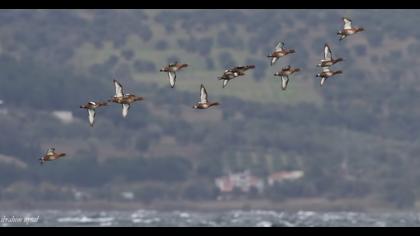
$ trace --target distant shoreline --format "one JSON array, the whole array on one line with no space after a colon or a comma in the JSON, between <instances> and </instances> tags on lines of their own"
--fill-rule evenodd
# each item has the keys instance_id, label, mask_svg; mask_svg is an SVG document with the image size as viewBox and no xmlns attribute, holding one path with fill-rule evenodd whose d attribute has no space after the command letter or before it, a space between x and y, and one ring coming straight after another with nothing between
<instances>
[{"instance_id":1,"label":"distant shoreline","mask_svg":"<svg viewBox=\"0 0 420 236\"><path fill-rule=\"evenodd\" d=\"M258 210L294 212L299 211L314 211L318 212L337 211L374 212L405 211L402 209L396 209L384 203L380 203L371 199L342 199L332 200L321 198L312 198L310 199L296 199L278 202L266 200L242 200L216 201L182 201L178 200L168 201L157 201L149 203L141 202L124 202L99 200L83 201L13 201L0 201L0 209L5 210L119 210L123 211L126 210L133 211L142 209L146 210L173 211L177 210L184 211L215 212L219 211L240 210ZM419 207L411 209L405 209L412 211L419 210Z\"/></svg>"}]
</instances>

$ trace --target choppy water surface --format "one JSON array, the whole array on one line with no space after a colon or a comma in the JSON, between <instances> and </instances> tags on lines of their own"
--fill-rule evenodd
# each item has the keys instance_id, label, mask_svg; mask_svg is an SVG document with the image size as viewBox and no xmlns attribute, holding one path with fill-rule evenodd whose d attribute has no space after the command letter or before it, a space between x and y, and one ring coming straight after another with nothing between
<instances>
[{"instance_id":1,"label":"choppy water surface","mask_svg":"<svg viewBox=\"0 0 420 236\"><path fill-rule=\"evenodd\" d=\"M341 212L321 213L306 211L301 211L293 213L266 211L231 211L206 213L179 211L171 211L165 212L148 210L126 211L85 211L79 210L69 211L47 210L42 210L38 211L0 211L0 226L29 226L33 227L46 226L83 226L87 227L96 226L121 226L140 227L169 226L183 227L192 226L219 227L298 227L313 227L317 226L336 227L345 226L354 227L367 226L376 227L399 226L411 226L415 227L420 226L420 213L407 213L373 214L350 212ZM18 223L14 222L6 222L13 217L17 218L36 219L35 221Z\"/></svg>"}]
</instances>

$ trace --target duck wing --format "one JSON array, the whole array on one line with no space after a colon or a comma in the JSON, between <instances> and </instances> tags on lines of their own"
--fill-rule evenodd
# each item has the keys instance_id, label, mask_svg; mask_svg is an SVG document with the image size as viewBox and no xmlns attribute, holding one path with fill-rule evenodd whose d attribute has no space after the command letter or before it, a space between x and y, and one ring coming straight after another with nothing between
<instances>
[{"instance_id":1,"label":"duck wing","mask_svg":"<svg viewBox=\"0 0 420 236\"><path fill-rule=\"evenodd\" d=\"M130 104L122 104L122 115L124 118L127 117L129 109L130 109Z\"/></svg>"},{"instance_id":2,"label":"duck wing","mask_svg":"<svg viewBox=\"0 0 420 236\"><path fill-rule=\"evenodd\" d=\"M170 84L172 88L174 88L176 80L176 73L174 72L169 71L168 73L169 79Z\"/></svg>"},{"instance_id":3,"label":"duck wing","mask_svg":"<svg viewBox=\"0 0 420 236\"><path fill-rule=\"evenodd\" d=\"M224 89L227 85L229 81L230 80L224 79L223 82L223 87Z\"/></svg>"},{"instance_id":4,"label":"duck wing","mask_svg":"<svg viewBox=\"0 0 420 236\"><path fill-rule=\"evenodd\" d=\"M275 64L278 59L278 57L272 57L271 62L271 66Z\"/></svg>"},{"instance_id":5,"label":"duck wing","mask_svg":"<svg viewBox=\"0 0 420 236\"><path fill-rule=\"evenodd\" d=\"M324 49L324 57L325 61L331 61L332 59L332 53L330 48L328 44L325 44Z\"/></svg>"},{"instance_id":6,"label":"duck wing","mask_svg":"<svg viewBox=\"0 0 420 236\"><path fill-rule=\"evenodd\" d=\"M89 122L90 126L93 126L95 117L96 114L95 109L88 109L88 114Z\"/></svg>"},{"instance_id":7,"label":"duck wing","mask_svg":"<svg viewBox=\"0 0 420 236\"><path fill-rule=\"evenodd\" d=\"M123 97L124 93L123 92L123 88L121 84L116 80L113 80L115 87L115 97Z\"/></svg>"},{"instance_id":8,"label":"duck wing","mask_svg":"<svg viewBox=\"0 0 420 236\"><path fill-rule=\"evenodd\" d=\"M344 29L351 29L352 27L352 21L349 19L345 17L343 17L344 25Z\"/></svg>"},{"instance_id":9,"label":"duck wing","mask_svg":"<svg viewBox=\"0 0 420 236\"><path fill-rule=\"evenodd\" d=\"M275 46L275 50L278 51L285 49L284 48L284 42L281 42L281 41Z\"/></svg>"},{"instance_id":10,"label":"duck wing","mask_svg":"<svg viewBox=\"0 0 420 236\"><path fill-rule=\"evenodd\" d=\"M200 93L200 103L204 103L203 104L208 102L208 95L206 90L203 84L201 84Z\"/></svg>"},{"instance_id":11,"label":"duck wing","mask_svg":"<svg viewBox=\"0 0 420 236\"><path fill-rule=\"evenodd\" d=\"M282 84L282 89L285 90L286 90L289 79L289 77L287 76L281 76Z\"/></svg>"}]
</instances>

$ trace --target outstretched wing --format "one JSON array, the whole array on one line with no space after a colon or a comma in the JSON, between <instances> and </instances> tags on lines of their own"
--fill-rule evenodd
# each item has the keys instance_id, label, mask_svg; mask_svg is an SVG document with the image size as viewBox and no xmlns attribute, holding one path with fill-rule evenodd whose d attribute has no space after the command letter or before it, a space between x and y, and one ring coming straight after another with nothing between
<instances>
[{"instance_id":1,"label":"outstretched wing","mask_svg":"<svg viewBox=\"0 0 420 236\"><path fill-rule=\"evenodd\" d=\"M325 44L324 51L324 59L327 61L331 61L332 59L332 53L330 48L328 44Z\"/></svg>"},{"instance_id":2,"label":"outstretched wing","mask_svg":"<svg viewBox=\"0 0 420 236\"><path fill-rule=\"evenodd\" d=\"M275 50L277 51L285 49L284 48L284 42L280 42L276 45Z\"/></svg>"},{"instance_id":3,"label":"outstretched wing","mask_svg":"<svg viewBox=\"0 0 420 236\"><path fill-rule=\"evenodd\" d=\"M286 90L289 79L288 76L281 76L282 84L282 89L285 90Z\"/></svg>"},{"instance_id":4,"label":"outstretched wing","mask_svg":"<svg viewBox=\"0 0 420 236\"><path fill-rule=\"evenodd\" d=\"M224 81L223 79L223 87L224 89L227 85L229 81L230 80L225 79Z\"/></svg>"},{"instance_id":5,"label":"outstretched wing","mask_svg":"<svg viewBox=\"0 0 420 236\"><path fill-rule=\"evenodd\" d=\"M275 63L278 59L278 57L272 57L271 64L271 66L275 64Z\"/></svg>"},{"instance_id":6,"label":"outstretched wing","mask_svg":"<svg viewBox=\"0 0 420 236\"><path fill-rule=\"evenodd\" d=\"M350 19L343 17L344 25L344 29L351 29L352 27L352 21Z\"/></svg>"},{"instance_id":7,"label":"outstretched wing","mask_svg":"<svg viewBox=\"0 0 420 236\"><path fill-rule=\"evenodd\" d=\"M93 126L96 112L95 113L95 109L88 109L88 113L90 126Z\"/></svg>"},{"instance_id":8,"label":"outstretched wing","mask_svg":"<svg viewBox=\"0 0 420 236\"><path fill-rule=\"evenodd\" d=\"M169 71L168 73L169 79L170 84L172 88L175 86L176 77L176 73L174 72Z\"/></svg>"},{"instance_id":9,"label":"outstretched wing","mask_svg":"<svg viewBox=\"0 0 420 236\"><path fill-rule=\"evenodd\" d=\"M115 87L115 97L123 97L123 88L121 84L116 80L113 80Z\"/></svg>"},{"instance_id":10,"label":"outstretched wing","mask_svg":"<svg viewBox=\"0 0 420 236\"><path fill-rule=\"evenodd\" d=\"M122 104L122 116L125 118L128 114L128 112L130 108L130 104Z\"/></svg>"},{"instance_id":11,"label":"outstretched wing","mask_svg":"<svg viewBox=\"0 0 420 236\"><path fill-rule=\"evenodd\" d=\"M208 101L208 95L206 90L203 84L201 84L200 95L200 103L207 103Z\"/></svg>"}]
</instances>

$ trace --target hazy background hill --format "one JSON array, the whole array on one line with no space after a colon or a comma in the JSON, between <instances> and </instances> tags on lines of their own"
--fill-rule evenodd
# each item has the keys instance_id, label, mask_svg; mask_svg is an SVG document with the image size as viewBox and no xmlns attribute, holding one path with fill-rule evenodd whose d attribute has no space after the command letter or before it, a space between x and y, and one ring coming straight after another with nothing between
<instances>
[{"instance_id":1,"label":"hazy background hill","mask_svg":"<svg viewBox=\"0 0 420 236\"><path fill-rule=\"evenodd\" d=\"M0 199L73 200L72 190L85 191L94 198L111 200L119 199L121 191L133 191L136 200L146 201L164 199L211 200L218 196L213 179L232 172L248 170L254 175L263 177L277 171L303 170L305 174L301 180L276 185L255 198L277 200L315 197L330 198L367 198L391 207L415 207L419 194L420 168L418 131L420 127L419 67L420 35L419 10L1 10L0 15L0 101L0 192ZM78 107L88 101L109 99L114 93L113 78L122 82L127 92L144 96L146 100L133 105L126 120L122 118L120 106L114 105L105 109L98 109L94 128L88 127L87 112ZM314 76L320 70L315 66L323 55L323 44L328 42L335 57L343 57L344 61L334 66L345 73L329 80L323 88ZM217 79L227 67L255 63L256 68L243 77L233 80L225 90ZM161 67L176 59L190 66L179 73L175 89L170 89L166 73L158 72ZM199 99L199 85L206 84L210 100L221 101L221 107L197 112L190 107ZM335 32L342 27L342 16L350 16L355 26L363 26L366 31L339 42ZM281 91L280 82L272 74L288 64L303 69L292 78L287 91ZM281 59L271 68L267 56L278 41L284 41L287 48L294 48L297 53ZM40 167L38 159L50 145L69 154L63 159ZM66 111L68 120L56 118L54 111ZM239 194L238 198L254 198L252 194Z\"/></svg>"}]
</instances>

